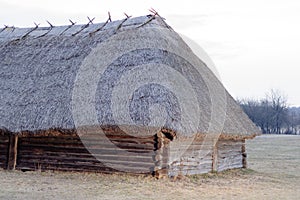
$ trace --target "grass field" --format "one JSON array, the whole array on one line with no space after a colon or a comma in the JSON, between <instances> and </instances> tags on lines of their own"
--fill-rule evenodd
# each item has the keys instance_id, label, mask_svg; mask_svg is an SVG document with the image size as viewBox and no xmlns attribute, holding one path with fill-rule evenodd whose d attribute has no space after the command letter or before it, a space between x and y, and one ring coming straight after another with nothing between
<instances>
[{"instance_id":1,"label":"grass field","mask_svg":"<svg viewBox=\"0 0 300 200\"><path fill-rule=\"evenodd\" d=\"M91 173L38 172L32 172L8 171L0 170L0 177L1 181L0 190L0 199L90 199L99 199L103 200L108 199L167 199L173 200L190 199L293 199L300 199L300 136L267 135L263 135L247 142L248 162L249 169L243 169L231 170L220 173L216 173L186 177L177 180L165 179L157 180L151 177L147 176L113 175L107 175Z\"/></svg>"}]
</instances>

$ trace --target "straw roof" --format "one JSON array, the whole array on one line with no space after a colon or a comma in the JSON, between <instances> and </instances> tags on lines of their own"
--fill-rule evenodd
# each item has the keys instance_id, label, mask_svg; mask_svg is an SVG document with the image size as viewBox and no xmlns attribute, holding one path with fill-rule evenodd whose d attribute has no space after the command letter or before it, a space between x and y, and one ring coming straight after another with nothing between
<instances>
[{"instance_id":1,"label":"straw roof","mask_svg":"<svg viewBox=\"0 0 300 200\"><path fill-rule=\"evenodd\" d=\"M260 132L257 128L249 119L224 88L220 82L204 62L195 56L191 50L175 31L165 24L161 18L153 18L149 16L140 17L99 24L77 25L43 28L4 28L0 33L0 126L12 132L43 130L54 128L73 129L80 125L115 125L157 127L163 122L163 126L177 131L180 129L192 132L185 134L220 132L224 134L249 136ZM183 123L187 123L189 128L182 128ZM157 119L151 121L155 115L159 115Z\"/></svg>"}]
</instances>

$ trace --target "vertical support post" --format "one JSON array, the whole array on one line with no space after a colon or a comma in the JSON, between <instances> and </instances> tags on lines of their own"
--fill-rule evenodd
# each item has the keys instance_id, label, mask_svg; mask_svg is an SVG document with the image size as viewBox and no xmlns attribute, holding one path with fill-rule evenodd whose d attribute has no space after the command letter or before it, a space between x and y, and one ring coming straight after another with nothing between
<instances>
[{"instance_id":1,"label":"vertical support post","mask_svg":"<svg viewBox=\"0 0 300 200\"><path fill-rule=\"evenodd\" d=\"M156 153L155 159L154 176L159 179L162 178L166 177L168 176L168 172L169 164L168 165L169 157L169 145L170 141L160 130L157 134L157 140L156 149L155 153Z\"/></svg>"},{"instance_id":2,"label":"vertical support post","mask_svg":"<svg viewBox=\"0 0 300 200\"><path fill-rule=\"evenodd\" d=\"M10 134L9 139L8 155L7 168L9 170L14 170L16 166L17 160L17 153L18 139L18 135L14 134Z\"/></svg>"},{"instance_id":3,"label":"vertical support post","mask_svg":"<svg viewBox=\"0 0 300 200\"><path fill-rule=\"evenodd\" d=\"M244 138L242 145L242 162L243 168L247 168L247 158L246 147L246 143Z\"/></svg>"},{"instance_id":4,"label":"vertical support post","mask_svg":"<svg viewBox=\"0 0 300 200\"><path fill-rule=\"evenodd\" d=\"M213 148L212 155L212 172L217 172L218 170L218 142L216 142Z\"/></svg>"}]
</instances>

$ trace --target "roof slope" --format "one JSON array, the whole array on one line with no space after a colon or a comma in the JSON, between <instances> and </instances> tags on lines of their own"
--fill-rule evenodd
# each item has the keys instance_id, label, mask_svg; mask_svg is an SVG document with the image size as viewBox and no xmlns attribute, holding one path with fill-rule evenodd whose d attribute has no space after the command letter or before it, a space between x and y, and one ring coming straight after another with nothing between
<instances>
[{"instance_id":1,"label":"roof slope","mask_svg":"<svg viewBox=\"0 0 300 200\"><path fill-rule=\"evenodd\" d=\"M154 19L149 16L98 24L54 27L55 28L38 28L6 29L0 32L0 126L14 132L25 130L33 131L54 128L73 129L80 125L125 125L157 127L161 125L174 130L189 130L180 132L201 133L220 132L231 135L251 135L259 131L224 88L220 82L203 61L197 58L176 32L171 29L159 18Z\"/></svg>"}]
</instances>

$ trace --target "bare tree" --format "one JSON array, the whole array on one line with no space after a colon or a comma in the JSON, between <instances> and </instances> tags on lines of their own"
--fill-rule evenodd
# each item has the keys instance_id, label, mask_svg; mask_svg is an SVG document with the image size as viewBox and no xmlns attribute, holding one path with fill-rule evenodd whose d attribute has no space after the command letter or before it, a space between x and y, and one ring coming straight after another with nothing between
<instances>
[{"instance_id":1,"label":"bare tree","mask_svg":"<svg viewBox=\"0 0 300 200\"><path fill-rule=\"evenodd\" d=\"M260 127L263 133L274 133L278 134L285 133L287 129L288 120L289 120L288 116L288 112L287 97L283 93L278 90L273 89L266 94L265 98L261 99L262 100L245 99L238 101L243 109L249 117L256 125Z\"/></svg>"},{"instance_id":2,"label":"bare tree","mask_svg":"<svg viewBox=\"0 0 300 200\"><path fill-rule=\"evenodd\" d=\"M271 116L269 116L271 120L272 124L272 132L277 134L281 134L283 130L283 126L284 124L287 120L287 110L288 106L287 105L287 97L283 93L278 90L276 90L272 89L269 93L266 94L266 98L271 104Z\"/></svg>"},{"instance_id":3,"label":"bare tree","mask_svg":"<svg viewBox=\"0 0 300 200\"><path fill-rule=\"evenodd\" d=\"M286 126L287 124L286 134L300 134L300 107L296 108L297 107L293 107L288 109L287 121Z\"/></svg>"}]
</instances>

